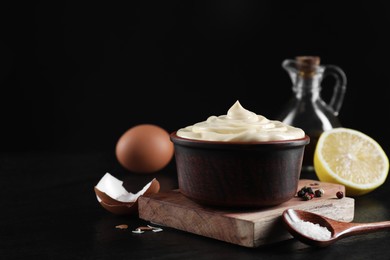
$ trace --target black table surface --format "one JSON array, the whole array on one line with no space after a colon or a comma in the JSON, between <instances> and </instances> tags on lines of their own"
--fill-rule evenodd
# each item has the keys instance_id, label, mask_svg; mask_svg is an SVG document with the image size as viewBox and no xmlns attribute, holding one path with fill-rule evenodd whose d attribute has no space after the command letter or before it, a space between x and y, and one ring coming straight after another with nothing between
<instances>
[{"instance_id":1,"label":"black table surface","mask_svg":"<svg viewBox=\"0 0 390 260\"><path fill-rule=\"evenodd\" d=\"M173 161L161 171L151 174L133 174L121 168L111 152L55 153L34 152L36 153L0 154L0 193L1 203L0 226L0 259L390 259L390 231L383 231L345 238L326 248L317 248L306 245L293 238L288 240L255 248L248 248L166 227L160 232L146 232L140 235L130 232L140 226L151 224L136 216L117 216L103 209L97 201L93 188L107 171L124 182L125 187L132 192L136 192L154 178L160 182L162 191L177 189L177 176ZM370 222L390 220L390 180L386 181L380 188L366 195L355 198L355 211L354 222ZM122 230L114 227L121 224L128 224L128 229ZM303 173L309 178L316 178L314 174Z\"/></svg>"}]
</instances>

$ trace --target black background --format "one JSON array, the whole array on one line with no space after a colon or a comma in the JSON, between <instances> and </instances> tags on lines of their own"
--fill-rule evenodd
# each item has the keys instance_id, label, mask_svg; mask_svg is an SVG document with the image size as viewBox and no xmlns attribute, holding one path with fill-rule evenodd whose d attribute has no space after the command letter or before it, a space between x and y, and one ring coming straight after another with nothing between
<instances>
[{"instance_id":1,"label":"black background","mask_svg":"<svg viewBox=\"0 0 390 260\"><path fill-rule=\"evenodd\" d=\"M247 109L271 118L276 115L291 95L291 81L281 66L282 60L300 55L319 55L323 64L336 64L344 70L348 78L347 92L339 118L344 126L359 130L373 137L390 153L388 124L389 114L389 42L388 38L390 9L379 1L354 1L344 5L339 1L101 1L88 2L76 1L30 1L23 4L17 1L2 1L0 5L0 65L0 113L1 117L0 150L4 152L37 151L41 150L54 151L113 150L120 135L130 127L143 123L157 124L169 131L206 119L210 115L224 114L237 99Z\"/></svg>"}]
</instances>

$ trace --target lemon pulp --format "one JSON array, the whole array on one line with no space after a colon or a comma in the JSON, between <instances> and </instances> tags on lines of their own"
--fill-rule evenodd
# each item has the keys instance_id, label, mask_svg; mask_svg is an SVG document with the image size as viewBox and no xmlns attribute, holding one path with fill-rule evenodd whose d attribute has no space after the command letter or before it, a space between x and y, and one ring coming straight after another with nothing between
<instances>
[{"instance_id":1,"label":"lemon pulp","mask_svg":"<svg viewBox=\"0 0 390 260\"><path fill-rule=\"evenodd\" d=\"M314 155L314 167L316 174L320 181L337 183L345 186L347 196L359 196L372 191L384 183L387 177L389 169L389 161L387 156L379 144L373 139L367 135L357 130L346 128L334 128L321 134L317 143Z\"/></svg>"}]
</instances>

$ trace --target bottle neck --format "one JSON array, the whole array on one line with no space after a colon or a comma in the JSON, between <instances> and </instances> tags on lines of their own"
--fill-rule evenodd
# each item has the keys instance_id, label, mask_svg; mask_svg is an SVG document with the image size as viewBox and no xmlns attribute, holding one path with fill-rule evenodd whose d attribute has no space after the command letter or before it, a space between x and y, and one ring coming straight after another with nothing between
<instances>
[{"instance_id":1,"label":"bottle neck","mask_svg":"<svg viewBox=\"0 0 390 260\"><path fill-rule=\"evenodd\" d=\"M320 84L322 77L321 75L315 75L308 77L309 76L304 76L298 75L294 86L294 91L296 94L297 98L308 97L308 95L312 99L318 99L321 90L321 86Z\"/></svg>"}]
</instances>

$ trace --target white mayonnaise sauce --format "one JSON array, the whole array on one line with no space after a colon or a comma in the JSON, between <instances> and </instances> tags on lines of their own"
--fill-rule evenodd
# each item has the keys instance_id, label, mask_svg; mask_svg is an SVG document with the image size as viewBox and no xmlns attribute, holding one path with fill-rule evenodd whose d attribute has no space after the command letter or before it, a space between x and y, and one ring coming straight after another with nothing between
<instances>
[{"instance_id":1,"label":"white mayonnaise sauce","mask_svg":"<svg viewBox=\"0 0 390 260\"><path fill-rule=\"evenodd\" d=\"M178 130L177 135L184 138L201 140L214 141L266 141L287 140L303 138L306 134L302 129L291 126L275 120L270 120L263 116L250 111L242 107L238 99L228 111L227 115L213 116L208 117L206 121L200 122L194 124Z\"/></svg>"}]
</instances>

